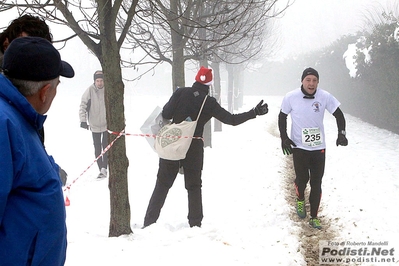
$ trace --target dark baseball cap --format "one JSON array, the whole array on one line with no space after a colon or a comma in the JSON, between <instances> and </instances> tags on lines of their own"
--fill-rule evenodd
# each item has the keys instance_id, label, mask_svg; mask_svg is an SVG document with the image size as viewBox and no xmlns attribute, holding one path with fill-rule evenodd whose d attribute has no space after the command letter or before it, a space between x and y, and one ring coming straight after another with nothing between
<instances>
[{"instance_id":1,"label":"dark baseball cap","mask_svg":"<svg viewBox=\"0 0 399 266\"><path fill-rule=\"evenodd\" d=\"M74 77L74 71L71 65L66 62L61 60L60 54L56 48L47 40L39 37L32 37L20 37L13 40L5 52L2 66L4 74L9 77L22 80L35 81L44 81L51 80L60 76L70 78Z\"/></svg>"}]
</instances>

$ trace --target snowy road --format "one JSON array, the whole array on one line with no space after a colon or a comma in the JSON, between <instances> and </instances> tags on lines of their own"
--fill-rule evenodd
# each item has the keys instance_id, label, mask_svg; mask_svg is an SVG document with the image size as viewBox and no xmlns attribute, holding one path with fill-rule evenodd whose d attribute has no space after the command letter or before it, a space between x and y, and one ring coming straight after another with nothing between
<instances>
[{"instance_id":1,"label":"snowy road","mask_svg":"<svg viewBox=\"0 0 399 266\"><path fill-rule=\"evenodd\" d=\"M276 122L281 97L263 97L269 104L270 113L236 127L223 125L223 131L213 134L213 148L206 148L203 181L204 218L202 228L189 228L187 222L187 198L182 176L178 177L169 194L158 223L141 230L144 214L155 182L158 160L145 139L138 137L126 137L129 162L129 187L132 217L131 221L134 234L117 238L108 238L109 209L109 196L107 180L96 181L97 170L93 168L79 176L94 159L91 135L87 131L80 129L77 115L80 96L70 96L60 90L61 95L54 104L46 124L46 148L69 174L68 182L78 179L71 187L70 194L71 206L67 207L68 243L67 265L155 265L160 264L189 265L311 265L318 262L318 241L336 239L347 241L388 241L388 246L399 248L397 244L399 216L395 206L399 203L399 163L399 136L372 126L347 115L348 147L335 147L336 129L334 117L327 113L325 123L327 134L327 162L323 185L323 195L320 215L326 228L320 232L307 228L307 221L300 221L294 215L293 192L290 188L293 176L286 173L287 163L281 151ZM162 106L167 97L134 96L126 99L127 133L139 133L140 126L156 105ZM245 97L245 105L242 110L246 111L258 103L261 97ZM64 111L75 105L76 115L72 116ZM69 139L74 135L73 144L59 140ZM394 263L379 263L378 265L398 265ZM360 265L375 265L365 263Z\"/></svg>"}]
</instances>

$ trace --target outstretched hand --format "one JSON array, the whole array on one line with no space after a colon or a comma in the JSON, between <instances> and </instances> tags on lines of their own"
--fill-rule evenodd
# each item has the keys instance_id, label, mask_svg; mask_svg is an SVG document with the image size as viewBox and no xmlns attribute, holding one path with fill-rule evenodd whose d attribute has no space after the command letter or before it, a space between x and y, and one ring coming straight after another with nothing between
<instances>
[{"instance_id":1,"label":"outstretched hand","mask_svg":"<svg viewBox=\"0 0 399 266\"><path fill-rule=\"evenodd\" d=\"M292 149L292 145L294 147L296 147L296 144L289 138L284 138L286 139L282 139L282 146L283 154L285 155L289 155L293 153Z\"/></svg>"},{"instance_id":2,"label":"outstretched hand","mask_svg":"<svg viewBox=\"0 0 399 266\"><path fill-rule=\"evenodd\" d=\"M261 100L254 109L254 110L257 116L258 115L264 115L268 113L268 104L266 103L263 104L263 100Z\"/></svg>"}]
</instances>

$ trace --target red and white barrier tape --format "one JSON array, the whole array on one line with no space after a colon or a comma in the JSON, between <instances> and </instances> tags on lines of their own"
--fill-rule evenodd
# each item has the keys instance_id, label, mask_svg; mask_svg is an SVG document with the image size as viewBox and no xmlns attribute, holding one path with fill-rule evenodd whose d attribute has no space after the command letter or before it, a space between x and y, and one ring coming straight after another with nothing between
<instances>
[{"instance_id":1,"label":"red and white barrier tape","mask_svg":"<svg viewBox=\"0 0 399 266\"><path fill-rule=\"evenodd\" d=\"M102 152L84 171L75 179L69 184L68 185L64 187L64 192L66 192L65 205L68 206L70 205L70 201L68 196L70 192L70 188L72 184L76 183L77 180L89 170L92 166L92 165L96 163L98 159L102 156L111 148L115 141L121 137L124 133L125 130L122 130L117 136Z\"/></svg>"},{"instance_id":2,"label":"red and white barrier tape","mask_svg":"<svg viewBox=\"0 0 399 266\"><path fill-rule=\"evenodd\" d=\"M78 177L71 182L71 183L64 187L64 192L66 192L65 205L68 206L70 205L70 201L68 196L70 192L70 188L72 184L73 184L91 168L93 164L95 164L99 158L105 154L112 146L116 140L120 138L122 136L131 136L146 137L155 138L158 136L155 134L137 134L125 133L125 129L120 132L116 132L109 130L108 129L109 134L117 135L117 136L102 152ZM183 138L202 139L203 141L203 137L180 136L174 136L168 135L166 136L161 137L164 138Z\"/></svg>"},{"instance_id":3,"label":"red and white barrier tape","mask_svg":"<svg viewBox=\"0 0 399 266\"><path fill-rule=\"evenodd\" d=\"M164 136L158 136L155 134L137 134L127 133L123 133L123 135L130 136L147 137L154 138L158 137L163 138L187 138L198 139L202 139L203 141L203 137L179 136L168 135ZM109 130L108 131L109 133L114 135L118 135L122 132L116 132Z\"/></svg>"}]
</instances>

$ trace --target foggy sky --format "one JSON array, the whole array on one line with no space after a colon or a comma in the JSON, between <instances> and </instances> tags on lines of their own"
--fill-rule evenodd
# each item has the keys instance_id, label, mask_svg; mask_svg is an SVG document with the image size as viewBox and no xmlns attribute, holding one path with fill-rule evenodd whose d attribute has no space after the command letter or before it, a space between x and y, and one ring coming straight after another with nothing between
<instances>
[{"instance_id":1,"label":"foggy sky","mask_svg":"<svg viewBox=\"0 0 399 266\"><path fill-rule=\"evenodd\" d=\"M281 49L277 56L294 55L318 49L327 46L336 40L341 36L354 33L361 30L365 24L365 18L368 14L367 13L374 10L393 6L397 0L321 0L295 0L292 6L288 8L284 16L278 22L278 29L281 34L281 41L280 39Z\"/></svg>"},{"instance_id":2,"label":"foggy sky","mask_svg":"<svg viewBox=\"0 0 399 266\"><path fill-rule=\"evenodd\" d=\"M289 7L283 16L277 20L277 27L276 29L279 33L279 48L275 53L277 58L283 58L289 55L296 55L327 46L345 34L355 33L362 29L367 12L372 8L392 6L397 0L296 0L291 7ZM68 61L74 67L76 75L74 79L65 81L72 91L74 90L83 91L92 81L92 74L95 70L100 69L100 65L98 61L88 50L81 41L76 39L69 42L60 52L63 60ZM159 79L152 76L145 77L133 86L137 85L146 87L154 85L158 87L163 84L149 84ZM1 27L7 26L10 21L16 17L15 12L3 12ZM170 76L171 74L167 64L163 64L163 66L156 72L162 76ZM55 25L50 25L51 30L55 40L60 39L62 31L57 30ZM186 80L192 80L195 74L187 71L187 75ZM170 80L163 82L165 86L170 87ZM288 0L278 0L284 3ZM58 49L60 45L55 44ZM190 82L186 85L191 85Z\"/></svg>"}]
</instances>

